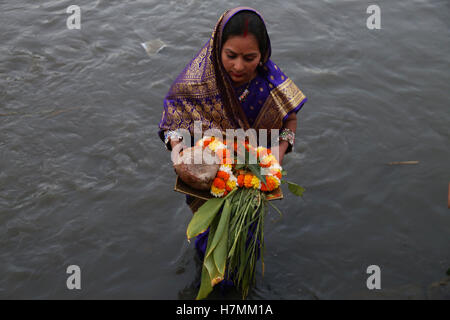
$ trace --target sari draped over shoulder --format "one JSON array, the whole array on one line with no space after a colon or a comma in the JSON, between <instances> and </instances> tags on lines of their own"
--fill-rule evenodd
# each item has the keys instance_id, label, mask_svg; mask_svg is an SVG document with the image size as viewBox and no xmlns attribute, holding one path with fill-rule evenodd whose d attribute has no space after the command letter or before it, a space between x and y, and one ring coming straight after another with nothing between
<instances>
[{"instance_id":1,"label":"sari draped over shoulder","mask_svg":"<svg viewBox=\"0 0 450 320\"><path fill-rule=\"evenodd\" d=\"M268 49L266 55L262 59L263 65L258 68L258 75L250 84L249 88L251 93L246 101L241 104L238 99L239 89L234 88L230 79L221 62L221 46L222 32L229 19L240 11L247 10L257 13L264 22L262 15L253 9L246 7L239 7L227 11L220 17L209 40L180 74L172 85L164 100L164 108L161 120L159 124L159 136L164 142L164 131L169 130L186 129L194 136L194 122L200 121L202 130L217 129L225 134L226 129L282 129L284 121L290 113L298 111L307 100L305 96L292 80L285 75L276 64L269 59L271 54L270 41L268 37Z\"/></svg>"}]
</instances>

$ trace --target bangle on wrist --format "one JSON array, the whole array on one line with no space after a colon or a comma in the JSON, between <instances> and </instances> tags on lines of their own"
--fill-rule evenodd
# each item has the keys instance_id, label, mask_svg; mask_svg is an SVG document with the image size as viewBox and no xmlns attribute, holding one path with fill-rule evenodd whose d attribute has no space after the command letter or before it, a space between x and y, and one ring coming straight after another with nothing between
<instances>
[{"instance_id":1,"label":"bangle on wrist","mask_svg":"<svg viewBox=\"0 0 450 320\"><path fill-rule=\"evenodd\" d=\"M182 141L183 139L183 138L178 132L170 130L171 131L166 131L164 134L164 142L167 150L168 149L170 152L172 149L170 142L172 139L175 140Z\"/></svg>"},{"instance_id":2,"label":"bangle on wrist","mask_svg":"<svg viewBox=\"0 0 450 320\"><path fill-rule=\"evenodd\" d=\"M291 152L293 149L295 141L295 133L291 130L287 128L282 128L279 137L279 141L284 141L288 142L289 145L287 150L286 153Z\"/></svg>"}]
</instances>

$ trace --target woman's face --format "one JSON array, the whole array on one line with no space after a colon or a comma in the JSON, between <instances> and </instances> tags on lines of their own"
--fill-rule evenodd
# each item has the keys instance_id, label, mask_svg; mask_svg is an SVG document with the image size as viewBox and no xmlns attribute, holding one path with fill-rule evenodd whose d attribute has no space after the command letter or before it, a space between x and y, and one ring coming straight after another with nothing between
<instances>
[{"instance_id":1,"label":"woman's face","mask_svg":"<svg viewBox=\"0 0 450 320\"><path fill-rule=\"evenodd\" d=\"M253 34L249 33L245 36L230 36L223 45L221 54L222 64L236 86L238 86L246 83L253 79L256 74L256 69L261 59L261 55L256 37Z\"/></svg>"}]
</instances>

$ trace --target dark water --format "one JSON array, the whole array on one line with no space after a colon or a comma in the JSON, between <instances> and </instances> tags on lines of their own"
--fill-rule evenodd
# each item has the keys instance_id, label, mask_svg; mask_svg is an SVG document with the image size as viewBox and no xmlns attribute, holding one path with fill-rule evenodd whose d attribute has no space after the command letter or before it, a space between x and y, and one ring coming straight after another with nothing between
<instances>
[{"instance_id":1,"label":"dark water","mask_svg":"<svg viewBox=\"0 0 450 320\"><path fill-rule=\"evenodd\" d=\"M172 191L175 177L166 151L156 135L164 95L179 72L208 39L217 20L224 10L242 3L231 1L76 1L81 8L81 30L69 30L66 25L68 1L17 1L0 2L0 298L79 299L127 298L152 299L194 299L199 268L193 245L186 242L185 231L191 216L182 195ZM450 211L447 207L447 195L450 178L450 113L449 109L450 57L450 6L448 1L376 1L381 9L381 30L369 30L366 25L368 1L304 1L244 2L264 13L273 47L273 59L310 99L300 113L296 151L284 159L289 178L308 189L302 201L285 191L285 199L277 204L284 214L280 220L273 210L266 223L266 270L264 278L258 270L257 284L248 299L449 298L449 286L435 284L446 278L446 270L450 268ZM77 264L82 271L81 290L66 289L66 267ZM368 291L366 268L377 264L381 270L381 290ZM417 160L419 165L389 166L387 162ZM140 43L154 44L148 55ZM224 297L215 292L215 298L236 298L233 292Z\"/></svg>"}]
</instances>

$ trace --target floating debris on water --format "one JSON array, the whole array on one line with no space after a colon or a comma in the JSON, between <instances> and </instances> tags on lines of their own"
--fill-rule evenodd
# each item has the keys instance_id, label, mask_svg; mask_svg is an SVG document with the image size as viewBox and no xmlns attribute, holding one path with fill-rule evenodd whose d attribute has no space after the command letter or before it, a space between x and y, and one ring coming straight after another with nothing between
<instances>
[{"instance_id":1,"label":"floating debris on water","mask_svg":"<svg viewBox=\"0 0 450 320\"><path fill-rule=\"evenodd\" d=\"M166 47L166 45L163 41L159 39L154 39L156 40L151 40L140 44L142 45L142 46L149 56L156 54L165 47Z\"/></svg>"},{"instance_id":2,"label":"floating debris on water","mask_svg":"<svg viewBox=\"0 0 450 320\"><path fill-rule=\"evenodd\" d=\"M397 161L393 162L389 162L388 165L414 165L419 164L419 161Z\"/></svg>"}]
</instances>

